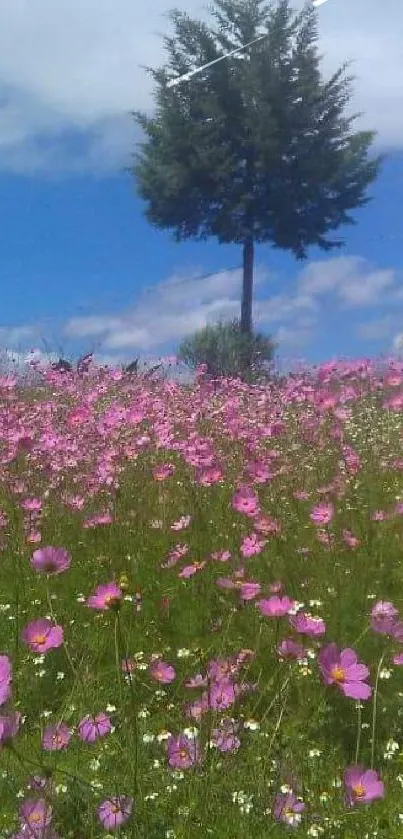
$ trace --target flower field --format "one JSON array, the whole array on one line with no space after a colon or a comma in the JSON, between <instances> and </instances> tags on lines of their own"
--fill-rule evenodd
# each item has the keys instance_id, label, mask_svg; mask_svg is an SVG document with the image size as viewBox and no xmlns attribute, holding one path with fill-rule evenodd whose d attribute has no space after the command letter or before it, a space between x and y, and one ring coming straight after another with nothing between
<instances>
[{"instance_id":1,"label":"flower field","mask_svg":"<svg viewBox=\"0 0 403 839\"><path fill-rule=\"evenodd\" d=\"M362 362L326 364L270 385L250 387L236 381L209 382L201 370L192 386L92 367L78 373L47 371L30 391L10 376L0 377L0 837L93 839L110 835L140 839L275 839L282 836L398 839L403 827L403 364Z\"/></svg>"}]
</instances>

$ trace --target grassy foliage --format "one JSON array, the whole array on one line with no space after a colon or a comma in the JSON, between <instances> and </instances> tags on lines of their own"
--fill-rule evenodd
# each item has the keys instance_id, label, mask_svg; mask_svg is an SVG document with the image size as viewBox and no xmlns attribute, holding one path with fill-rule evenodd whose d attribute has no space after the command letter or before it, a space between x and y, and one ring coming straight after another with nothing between
<instances>
[{"instance_id":1,"label":"grassy foliage","mask_svg":"<svg viewBox=\"0 0 403 839\"><path fill-rule=\"evenodd\" d=\"M401 407L403 376L393 368L379 371L363 365L327 367L263 389L228 380L215 390L201 375L192 388L93 370L84 375L50 373L29 400L5 376L0 382L0 535L1 539L0 652L11 664L13 677L8 696L4 660L0 675L6 697L0 710L0 835L80 837L101 837L113 832L123 837L236 839L285 836L293 827L299 836L398 838L403 817L401 707L403 676L398 663L403 635L397 614L383 631L370 612L378 601L390 601L403 612ZM353 649L369 670L354 681L371 686L370 696L360 702L343 694L352 674L326 685L321 661L330 644ZM346 801L345 771L356 764L375 769L385 792L366 803L355 788L352 807ZM64 642L40 655L24 640L26 627L44 617L63 629ZM112 729L91 743L83 739L82 719L104 713ZM72 564L43 573L41 547L64 548ZM24 829L18 824L28 807L52 808L51 825L43 831L40 819ZM120 826L106 823L107 801L123 795L128 816ZM102 610L87 602L98 586L115 582L115 595ZM44 746L57 725L64 724L66 745L51 751ZM298 659L278 653L285 638L303 646ZM8 737L5 721L15 712L22 714L18 732ZM294 617L305 613L320 617L325 625L309 620L304 633ZM278 613L284 597L293 601L284 615Z\"/></svg>"}]
</instances>

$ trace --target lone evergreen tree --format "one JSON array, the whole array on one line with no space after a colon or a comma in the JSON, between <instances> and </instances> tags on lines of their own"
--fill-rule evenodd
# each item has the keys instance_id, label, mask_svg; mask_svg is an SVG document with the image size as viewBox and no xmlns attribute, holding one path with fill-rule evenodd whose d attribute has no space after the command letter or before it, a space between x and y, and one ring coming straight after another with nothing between
<instances>
[{"instance_id":1,"label":"lone evergreen tree","mask_svg":"<svg viewBox=\"0 0 403 839\"><path fill-rule=\"evenodd\" d=\"M288 0L268 4L263 0L215 0L211 12L215 23L209 26L177 10L169 12L175 35L164 38L169 63L160 69L145 68L155 80L156 114L152 117L137 111L133 115L147 137L135 154L131 170L139 193L147 203L146 216L156 227L173 229L175 240L217 238L220 243L239 243L243 250L243 285L240 323L242 332L252 334L254 244L270 242L274 247L291 251L297 259L306 259L308 246L316 246L326 251L341 247L343 240L327 238L327 233L344 224L356 223L349 212L369 201L364 192L378 174L381 157L368 157L375 132L351 130L358 114L348 117L343 112L350 99L353 77L346 74L347 63L326 81L320 76L316 12L310 0L299 14L293 13ZM219 62L171 88L169 81L263 35L267 36L244 51Z\"/></svg>"}]
</instances>

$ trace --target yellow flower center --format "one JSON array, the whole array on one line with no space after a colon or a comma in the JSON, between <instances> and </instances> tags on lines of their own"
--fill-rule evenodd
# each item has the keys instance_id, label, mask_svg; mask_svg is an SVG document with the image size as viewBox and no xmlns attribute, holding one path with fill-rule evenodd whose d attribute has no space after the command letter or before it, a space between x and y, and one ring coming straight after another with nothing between
<instances>
[{"instance_id":1,"label":"yellow flower center","mask_svg":"<svg viewBox=\"0 0 403 839\"><path fill-rule=\"evenodd\" d=\"M337 665L332 669L331 674L333 679L337 682L344 682L345 678L345 671L341 666Z\"/></svg>"},{"instance_id":2,"label":"yellow flower center","mask_svg":"<svg viewBox=\"0 0 403 839\"><path fill-rule=\"evenodd\" d=\"M353 787L353 791L356 797L358 798L362 798L366 795L366 791L364 787L360 782Z\"/></svg>"},{"instance_id":3,"label":"yellow flower center","mask_svg":"<svg viewBox=\"0 0 403 839\"><path fill-rule=\"evenodd\" d=\"M181 759L185 759L188 757L188 753L186 749L183 748L179 750L179 755Z\"/></svg>"},{"instance_id":4,"label":"yellow flower center","mask_svg":"<svg viewBox=\"0 0 403 839\"><path fill-rule=\"evenodd\" d=\"M33 639L34 643L41 645L45 643L46 641L46 635L42 633L43 634L36 634Z\"/></svg>"},{"instance_id":5,"label":"yellow flower center","mask_svg":"<svg viewBox=\"0 0 403 839\"><path fill-rule=\"evenodd\" d=\"M31 824L37 824L41 822L42 818L41 814L37 812L38 813L31 813L28 817L28 823Z\"/></svg>"}]
</instances>

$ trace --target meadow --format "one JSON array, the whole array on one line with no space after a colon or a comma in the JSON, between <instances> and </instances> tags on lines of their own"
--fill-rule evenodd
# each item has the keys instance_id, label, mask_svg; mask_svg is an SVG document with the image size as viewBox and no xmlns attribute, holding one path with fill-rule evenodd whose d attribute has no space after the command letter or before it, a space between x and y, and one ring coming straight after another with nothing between
<instances>
[{"instance_id":1,"label":"meadow","mask_svg":"<svg viewBox=\"0 0 403 839\"><path fill-rule=\"evenodd\" d=\"M0 837L80 839L115 836L143 839L279 839L288 835L339 839L398 838L403 831L403 449L403 365L396 361L331 363L258 387L231 380L211 383L200 369L193 385L92 367L80 374L46 371L30 391L9 374L0 377Z\"/></svg>"}]
</instances>

